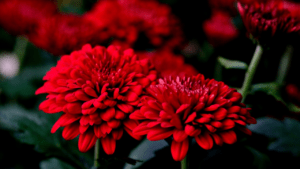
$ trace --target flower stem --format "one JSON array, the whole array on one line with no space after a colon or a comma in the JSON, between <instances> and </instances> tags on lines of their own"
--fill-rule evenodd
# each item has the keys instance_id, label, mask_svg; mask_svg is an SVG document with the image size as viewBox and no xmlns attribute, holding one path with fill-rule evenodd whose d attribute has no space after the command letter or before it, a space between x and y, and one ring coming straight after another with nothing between
<instances>
[{"instance_id":1,"label":"flower stem","mask_svg":"<svg viewBox=\"0 0 300 169\"><path fill-rule=\"evenodd\" d=\"M94 157L94 168L97 169L99 167L100 167L99 159L100 153L100 140L99 138L96 142L95 146Z\"/></svg>"},{"instance_id":2,"label":"flower stem","mask_svg":"<svg viewBox=\"0 0 300 169\"><path fill-rule=\"evenodd\" d=\"M255 51L252 59L247 71L245 75L245 77L241 91L243 98L242 102L244 102L244 98L245 99L252 82L256 69L261 58L263 52L263 48L258 44Z\"/></svg>"},{"instance_id":3,"label":"flower stem","mask_svg":"<svg viewBox=\"0 0 300 169\"><path fill-rule=\"evenodd\" d=\"M28 40L24 37L17 37L16 40L14 48L14 51L13 51L17 56L19 60L20 64L21 67L22 65L26 51L27 46L28 44Z\"/></svg>"},{"instance_id":4,"label":"flower stem","mask_svg":"<svg viewBox=\"0 0 300 169\"><path fill-rule=\"evenodd\" d=\"M220 64L218 60L216 62L214 75L214 79L218 81L222 81L222 68L223 68L221 64Z\"/></svg>"},{"instance_id":5,"label":"flower stem","mask_svg":"<svg viewBox=\"0 0 300 169\"><path fill-rule=\"evenodd\" d=\"M279 65L277 76L276 82L281 85L284 81L286 76L291 63L292 54L293 50L293 47L289 45L290 46L287 46L286 50L281 59Z\"/></svg>"},{"instance_id":6,"label":"flower stem","mask_svg":"<svg viewBox=\"0 0 300 169\"><path fill-rule=\"evenodd\" d=\"M187 160L187 154L186 156L181 162L181 169L188 169Z\"/></svg>"}]
</instances>

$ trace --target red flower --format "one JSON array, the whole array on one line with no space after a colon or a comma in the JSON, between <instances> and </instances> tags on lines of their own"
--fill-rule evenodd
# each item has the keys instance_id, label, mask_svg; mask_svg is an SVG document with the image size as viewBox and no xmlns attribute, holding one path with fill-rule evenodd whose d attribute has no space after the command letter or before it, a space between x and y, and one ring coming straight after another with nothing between
<instances>
[{"instance_id":1,"label":"red flower","mask_svg":"<svg viewBox=\"0 0 300 169\"><path fill-rule=\"evenodd\" d=\"M209 20L204 21L203 25L203 29L207 37L209 42L214 46L218 46L223 45L234 39L238 37L239 32L232 22L231 19L230 15L228 13L220 11L213 11L212 16Z\"/></svg>"},{"instance_id":2,"label":"red flower","mask_svg":"<svg viewBox=\"0 0 300 169\"><path fill-rule=\"evenodd\" d=\"M75 50L79 50L82 46L88 42L92 44L97 44L95 40L98 36L97 30L95 30L93 26L90 22L83 19L82 17L74 15L64 15L58 14L46 19L38 21L40 22L37 30L28 34L29 40L37 46L55 55L68 54ZM103 40L99 38L98 40Z\"/></svg>"},{"instance_id":3,"label":"red flower","mask_svg":"<svg viewBox=\"0 0 300 169\"><path fill-rule=\"evenodd\" d=\"M180 77L184 76L188 76L197 75L198 71L191 65L185 63L184 61L184 57L180 55L175 55L171 50L167 49L162 49L162 50L150 52L140 52L138 53L139 57L144 58L149 58L149 59L154 66L157 71L162 77L175 76L180 76Z\"/></svg>"},{"instance_id":4,"label":"red flower","mask_svg":"<svg viewBox=\"0 0 300 169\"><path fill-rule=\"evenodd\" d=\"M229 12L235 15L236 15L237 11L236 13L235 3L236 5L236 0L210 0L208 1L210 5L213 9L215 9Z\"/></svg>"},{"instance_id":5,"label":"red flower","mask_svg":"<svg viewBox=\"0 0 300 169\"><path fill-rule=\"evenodd\" d=\"M183 41L183 31L181 30L181 26L179 20L172 14L171 9L168 5L161 4L157 1L130 0L124 1L118 1L121 6L124 14L127 18L131 20L131 24L138 25L140 32L144 32L149 39L151 43L156 46L160 46L165 45L173 48L181 45Z\"/></svg>"},{"instance_id":6,"label":"red flower","mask_svg":"<svg viewBox=\"0 0 300 169\"><path fill-rule=\"evenodd\" d=\"M237 140L234 128L238 129L250 135L251 131L244 127L247 124L253 124L257 122L249 113L250 108L246 108L241 102L242 95L234 89L230 88L222 82L218 82L213 79L205 79L203 75L199 74L188 78L171 78L160 79L158 85L152 85L146 89L148 94L142 97L141 109L135 111L130 115L130 119L138 120L141 122L133 131L134 134L141 135L146 135L149 140L153 141L165 139L173 135L173 140L171 146L171 152L175 161L180 161L185 157L188 150L190 138L194 138L201 148L207 150L213 148L213 142L218 145L222 145L223 143L232 144Z\"/></svg>"},{"instance_id":7,"label":"red flower","mask_svg":"<svg viewBox=\"0 0 300 169\"><path fill-rule=\"evenodd\" d=\"M246 28L249 33L257 40L262 44L268 44L275 43L279 42L279 40L283 41L291 37L293 33L299 33L300 27L299 23L297 19L292 17L289 11L283 8L283 3L280 1L269 1L267 2L255 2L242 6L241 3L238 3L238 9L240 13Z\"/></svg>"},{"instance_id":8,"label":"red flower","mask_svg":"<svg viewBox=\"0 0 300 169\"><path fill-rule=\"evenodd\" d=\"M291 13L292 17L300 18L300 3L296 2L284 1L283 4L283 8L286 9Z\"/></svg>"},{"instance_id":9,"label":"red flower","mask_svg":"<svg viewBox=\"0 0 300 169\"><path fill-rule=\"evenodd\" d=\"M0 23L1 27L2 27L9 32L16 35L23 34L27 34L27 33L35 31L38 25L39 21L40 20L51 16L57 13L56 5L52 2L49 0L25 0L19 1L21 0L1 0L0 3Z\"/></svg>"},{"instance_id":10,"label":"red flower","mask_svg":"<svg viewBox=\"0 0 300 169\"><path fill-rule=\"evenodd\" d=\"M78 16L70 14L66 15L58 12L55 3L51 0L0 0L0 25L7 31L16 35L26 35L33 44L55 55L68 54L72 51L80 49L82 45L88 43L93 45L102 44L106 44L111 41L114 44L119 44L123 46L132 47L137 40L139 35L143 34L147 36L151 44L157 46L180 47L184 40L179 21L171 12L170 7L162 4L156 1L152 1L132 0L126 1L110 0L97 2L92 10L87 12L82 16Z\"/></svg>"},{"instance_id":11,"label":"red flower","mask_svg":"<svg viewBox=\"0 0 300 169\"><path fill-rule=\"evenodd\" d=\"M287 95L288 93L288 96L292 101L293 102L299 107L300 107L300 91L298 87L294 84L289 84L286 86L286 90L285 88Z\"/></svg>"},{"instance_id":12,"label":"red flower","mask_svg":"<svg viewBox=\"0 0 300 169\"><path fill-rule=\"evenodd\" d=\"M101 1L97 2L91 11L87 12L84 16L87 20L92 20L97 28L102 29L106 29L108 34L110 34L114 39L114 43L124 45L132 46L137 39L139 34L144 33L150 41L150 43L156 46L161 46L163 45L171 47L175 47L180 46L183 42L183 33L180 26L179 20L172 14L169 6L161 4L156 1L128 0L124 1L112 0L110 1Z\"/></svg>"},{"instance_id":13,"label":"red flower","mask_svg":"<svg viewBox=\"0 0 300 169\"><path fill-rule=\"evenodd\" d=\"M64 127L62 135L67 141L80 135L78 145L80 151L85 152L95 145L96 139L100 139L104 150L108 154L113 154L116 146L116 141L122 137L124 129L130 135L136 139L140 139L140 136L132 134L132 130L138 125L138 121L129 119L128 115L134 111L139 103L139 98L145 87L153 84L156 79L156 72L147 59L139 60L131 48L121 52L116 46L109 46L107 49L100 46L93 48L89 45L84 45L81 50L73 52L69 55L62 56L56 67L51 68L44 78L46 81L44 85L36 91L36 94L47 93L47 99L40 104L39 108L47 113L53 113L64 112L54 125L51 131L53 133L60 127Z\"/></svg>"}]
</instances>

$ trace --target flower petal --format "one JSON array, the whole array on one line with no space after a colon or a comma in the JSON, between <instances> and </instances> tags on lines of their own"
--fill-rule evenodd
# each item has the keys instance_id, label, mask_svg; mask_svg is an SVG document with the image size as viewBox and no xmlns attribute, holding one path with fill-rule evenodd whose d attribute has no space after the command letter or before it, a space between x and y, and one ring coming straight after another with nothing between
<instances>
[{"instance_id":1,"label":"flower petal","mask_svg":"<svg viewBox=\"0 0 300 169\"><path fill-rule=\"evenodd\" d=\"M195 139L199 146L206 150L208 150L212 148L213 146L213 140L209 134L208 133L204 133L204 134L199 135L195 137Z\"/></svg>"},{"instance_id":2,"label":"flower petal","mask_svg":"<svg viewBox=\"0 0 300 169\"><path fill-rule=\"evenodd\" d=\"M190 140L186 139L181 142L177 142L174 140L172 141L171 148L171 152L172 156L175 161L180 161L184 159L188 151L189 145L189 141Z\"/></svg>"},{"instance_id":3,"label":"flower petal","mask_svg":"<svg viewBox=\"0 0 300 169\"><path fill-rule=\"evenodd\" d=\"M220 135L223 141L228 144L232 144L236 142L237 140L236 133L234 131L230 130L231 131L227 131L220 133Z\"/></svg>"},{"instance_id":4,"label":"flower petal","mask_svg":"<svg viewBox=\"0 0 300 169\"><path fill-rule=\"evenodd\" d=\"M106 154L110 155L114 153L115 152L116 144L116 140L114 138L107 136L103 138L102 137L101 142L102 146Z\"/></svg>"},{"instance_id":5,"label":"flower petal","mask_svg":"<svg viewBox=\"0 0 300 169\"><path fill-rule=\"evenodd\" d=\"M79 125L78 123L75 123L71 124L65 127L62 133L63 138L67 140L71 140L75 138L75 137L79 135Z\"/></svg>"},{"instance_id":6,"label":"flower petal","mask_svg":"<svg viewBox=\"0 0 300 169\"><path fill-rule=\"evenodd\" d=\"M109 121L114 118L115 114L115 108L112 107L105 110L105 111L100 113L100 117L105 121Z\"/></svg>"},{"instance_id":7,"label":"flower petal","mask_svg":"<svg viewBox=\"0 0 300 169\"><path fill-rule=\"evenodd\" d=\"M174 130L173 135L173 139L177 142L181 142L187 138L188 136L185 132L184 130Z\"/></svg>"},{"instance_id":8,"label":"flower petal","mask_svg":"<svg viewBox=\"0 0 300 169\"><path fill-rule=\"evenodd\" d=\"M119 129L117 130L113 130L112 133L112 137L116 140L122 139L121 138L123 134L123 129Z\"/></svg>"},{"instance_id":9,"label":"flower petal","mask_svg":"<svg viewBox=\"0 0 300 169\"><path fill-rule=\"evenodd\" d=\"M226 117L227 113L227 110L224 108L220 108L215 112L213 113L214 117L215 120L220 121L218 120L222 120Z\"/></svg>"},{"instance_id":10,"label":"flower petal","mask_svg":"<svg viewBox=\"0 0 300 169\"><path fill-rule=\"evenodd\" d=\"M94 133L93 130L88 130L88 131L82 134L80 134L78 143L78 147L81 152L86 152L94 146L97 140L97 138Z\"/></svg>"},{"instance_id":11,"label":"flower petal","mask_svg":"<svg viewBox=\"0 0 300 169\"><path fill-rule=\"evenodd\" d=\"M153 128L150 130L149 131L147 135L147 139L151 141L156 141L164 139L169 137L173 134L173 130L161 128L159 127L155 127L157 128Z\"/></svg>"}]
</instances>

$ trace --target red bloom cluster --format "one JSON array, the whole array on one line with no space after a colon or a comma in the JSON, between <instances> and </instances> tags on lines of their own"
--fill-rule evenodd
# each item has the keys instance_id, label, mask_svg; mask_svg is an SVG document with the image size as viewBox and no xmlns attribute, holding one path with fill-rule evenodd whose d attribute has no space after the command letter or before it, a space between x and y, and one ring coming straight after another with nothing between
<instances>
[{"instance_id":1,"label":"red bloom cluster","mask_svg":"<svg viewBox=\"0 0 300 169\"><path fill-rule=\"evenodd\" d=\"M69 55L62 56L56 67L54 67L47 73L43 79L46 80L45 84L35 92L37 94L48 93L47 99L40 104L39 108L47 113L53 113L64 112L54 125L51 131L53 133L60 127L64 127L62 135L67 141L80 135L78 145L80 151L85 152L95 145L96 139L100 139L104 150L108 154L113 154L116 147L116 141L122 137L124 129L130 135L136 139L141 138L131 132L139 123L135 120L128 119L128 115L134 111L139 103L140 97L145 87L155 83L157 75L155 71L147 59L139 60L132 49L128 49L124 51L119 50L117 46L109 46L107 49L100 46L93 48L89 45L85 45L81 50L73 52Z\"/></svg>"},{"instance_id":2,"label":"red bloom cluster","mask_svg":"<svg viewBox=\"0 0 300 169\"><path fill-rule=\"evenodd\" d=\"M199 74L188 78L184 78L177 77L176 79L171 77L159 80L159 84L151 86L147 88L147 95L143 96L140 110L136 110L130 115L130 119L139 120L140 124L132 132L137 135L146 135L149 140L153 141L165 139L173 135L173 140L171 146L171 152L175 161L180 161L185 157L188 150L190 138L195 138L200 147L207 150L212 148L214 143L221 146L223 143L232 144L237 140L234 128L238 129L250 135L251 131L245 128L246 124L255 124L256 120L250 115L249 108L245 108L245 105L241 103L242 96L234 89L230 88L222 82L218 82L213 79L205 79L203 75Z\"/></svg>"},{"instance_id":3,"label":"red bloom cluster","mask_svg":"<svg viewBox=\"0 0 300 169\"><path fill-rule=\"evenodd\" d=\"M223 11L213 11L212 16L209 20L204 21L203 25L203 29L208 39L209 43L213 45L214 46L221 46L238 37L239 33L238 29L236 28L232 22L231 17L229 14Z\"/></svg>"},{"instance_id":4,"label":"red bloom cluster","mask_svg":"<svg viewBox=\"0 0 300 169\"><path fill-rule=\"evenodd\" d=\"M167 49L163 49L163 50L151 52L139 52L138 55L141 58L149 58L150 61L154 66L157 71L160 75L161 77L176 76L180 76L180 77L184 76L188 76L197 75L198 71L191 65L187 64L185 64L184 59L184 57L180 55L176 55L169 50Z\"/></svg>"},{"instance_id":5,"label":"red bloom cluster","mask_svg":"<svg viewBox=\"0 0 300 169\"><path fill-rule=\"evenodd\" d=\"M26 35L35 45L48 51L56 55L67 54L74 50L80 49L84 44L89 43L94 45L101 44L105 44L112 39L114 44L119 44L126 47L131 47L142 32L147 36L152 44L156 46L163 45L171 47L180 46L183 41L183 34L179 22L171 12L170 8L155 1L148 1L136 0L124 1L120 0L100 1L96 3L93 9L82 16L77 16L69 14L68 16L57 12L54 2L47 0L2 0L0 3L0 25L8 31L17 35Z\"/></svg>"},{"instance_id":6,"label":"red bloom cluster","mask_svg":"<svg viewBox=\"0 0 300 169\"><path fill-rule=\"evenodd\" d=\"M71 53L75 49L80 49L86 42L90 42L96 44L99 42L104 42L105 39L99 37L98 34L91 23L84 20L82 17L74 15L56 15L40 21L41 26L37 29L29 34L28 35L29 40L38 47L50 52L56 55Z\"/></svg>"},{"instance_id":7,"label":"red bloom cluster","mask_svg":"<svg viewBox=\"0 0 300 169\"><path fill-rule=\"evenodd\" d=\"M216 47L219 46L223 45L238 37L239 33L238 29L235 26L232 21L232 17L236 16L237 12L235 8L235 6L236 0L210 0L209 3L212 9L212 11L211 18L203 22L203 30L206 35L208 39L209 43Z\"/></svg>"},{"instance_id":8,"label":"red bloom cluster","mask_svg":"<svg viewBox=\"0 0 300 169\"><path fill-rule=\"evenodd\" d=\"M15 35L19 35L26 34L33 32L40 26L39 21L51 16L56 13L58 12L56 8L56 6L52 1L48 0L12 0L1 0L0 3L0 26L4 28L6 30Z\"/></svg>"},{"instance_id":9,"label":"red bloom cluster","mask_svg":"<svg viewBox=\"0 0 300 169\"><path fill-rule=\"evenodd\" d=\"M267 2L255 2L248 4L243 5L240 3L238 3L238 9L240 13L247 31L252 35L254 39L258 40L262 45L276 43L280 40L285 40L288 38L292 37L293 33L298 34L300 29L300 22L296 18L292 17L288 9L284 9L282 1L269 1Z\"/></svg>"},{"instance_id":10,"label":"red bloom cluster","mask_svg":"<svg viewBox=\"0 0 300 169\"><path fill-rule=\"evenodd\" d=\"M129 46L135 42L138 37L138 34L142 32L147 36L152 44L156 46L161 45L166 45L172 47L177 46L181 44L183 40L183 33L180 27L178 19L172 14L169 6L160 4L156 1L152 1L130 0L126 1L116 0L109 1L99 1L90 12L86 13L84 17L94 22L99 28L112 30L110 37L117 37L116 43L124 46L124 44Z\"/></svg>"}]
</instances>

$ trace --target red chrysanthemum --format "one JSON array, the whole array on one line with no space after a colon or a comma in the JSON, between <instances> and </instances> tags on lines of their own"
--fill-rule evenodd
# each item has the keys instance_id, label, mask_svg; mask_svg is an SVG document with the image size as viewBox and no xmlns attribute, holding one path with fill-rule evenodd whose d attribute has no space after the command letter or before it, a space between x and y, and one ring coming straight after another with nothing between
<instances>
[{"instance_id":1,"label":"red chrysanthemum","mask_svg":"<svg viewBox=\"0 0 300 169\"><path fill-rule=\"evenodd\" d=\"M240 13L247 31L252 35L254 39L258 40L262 45L276 43L280 40L286 40L292 37L293 33L299 33L300 27L299 21L295 18L291 16L290 12L288 10L284 9L283 2L279 1L269 1L267 2L255 2L242 6L242 4L238 2L238 9Z\"/></svg>"},{"instance_id":2,"label":"red chrysanthemum","mask_svg":"<svg viewBox=\"0 0 300 169\"><path fill-rule=\"evenodd\" d=\"M171 50L167 49L162 49L162 50L150 52L140 52L138 53L139 57L144 58L149 58L149 59L154 66L157 71L160 75L161 77L176 76L180 76L180 77L184 76L188 76L197 75L198 71L191 65L185 63L184 58L183 56L179 55L175 55Z\"/></svg>"},{"instance_id":3,"label":"red chrysanthemum","mask_svg":"<svg viewBox=\"0 0 300 169\"><path fill-rule=\"evenodd\" d=\"M119 140L123 134L123 130L136 139L141 137L133 134L132 130L138 125L138 121L129 119L128 115L134 111L139 103L141 93L145 87L155 83L156 77L156 72L147 59L139 60L132 49L128 49L124 51L119 50L117 46L110 46L106 48L99 46L93 48L89 45L84 45L81 50L73 52L69 55L62 56L60 62L47 73L43 79L46 80L45 84L35 92L36 94L47 93L48 95L46 100L40 104L39 109L47 113L53 113L64 112L54 125L51 131L53 133L60 127L65 127L61 135L67 140L73 139L80 134L78 145L80 151L85 152L95 145L96 139L100 139L104 150L108 154L113 154L116 146L116 140Z\"/></svg>"},{"instance_id":4,"label":"red chrysanthemum","mask_svg":"<svg viewBox=\"0 0 300 169\"><path fill-rule=\"evenodd\" d=\"M234 39L238 37L239 33L238 29L236 28L232 22L230 15L228 13L221 11L213 11L211 18L208 20L204 21L203 25L203 29L207 37L209 42L214 46L218 46L223 45Z\"/></svg>"},{"instance_id":5,"label":"red chrysanthemum","mask_svg":"<svg viewBox=\"0 0 300 169\"><path fill-rule=\"evenodd\" d=\"M201 148L207 150L213 148L213 142L218 145L222 145L224 143L231 144L237 141L234 129L238 129L250 135L251 131L245 128L246 124L253 124L257 122L249 113L250 108L246 108L241 102L242 95L234 89L230 88L222 82L219 82L213 79L205 79L203 75L199 74L188 78L171 78L160 79L158 85L152 85L146 89L148 95L143 96L140 110L137 110L130 114L130 119L139 120L140 124L132 132L138 135L146 135L149 140L153 141L165 139L173 135L173 140L171 146L171 152L175 161L180 161L185 157L188 150L190 138L194 138Z\"/></svg>"}]
</instances>

